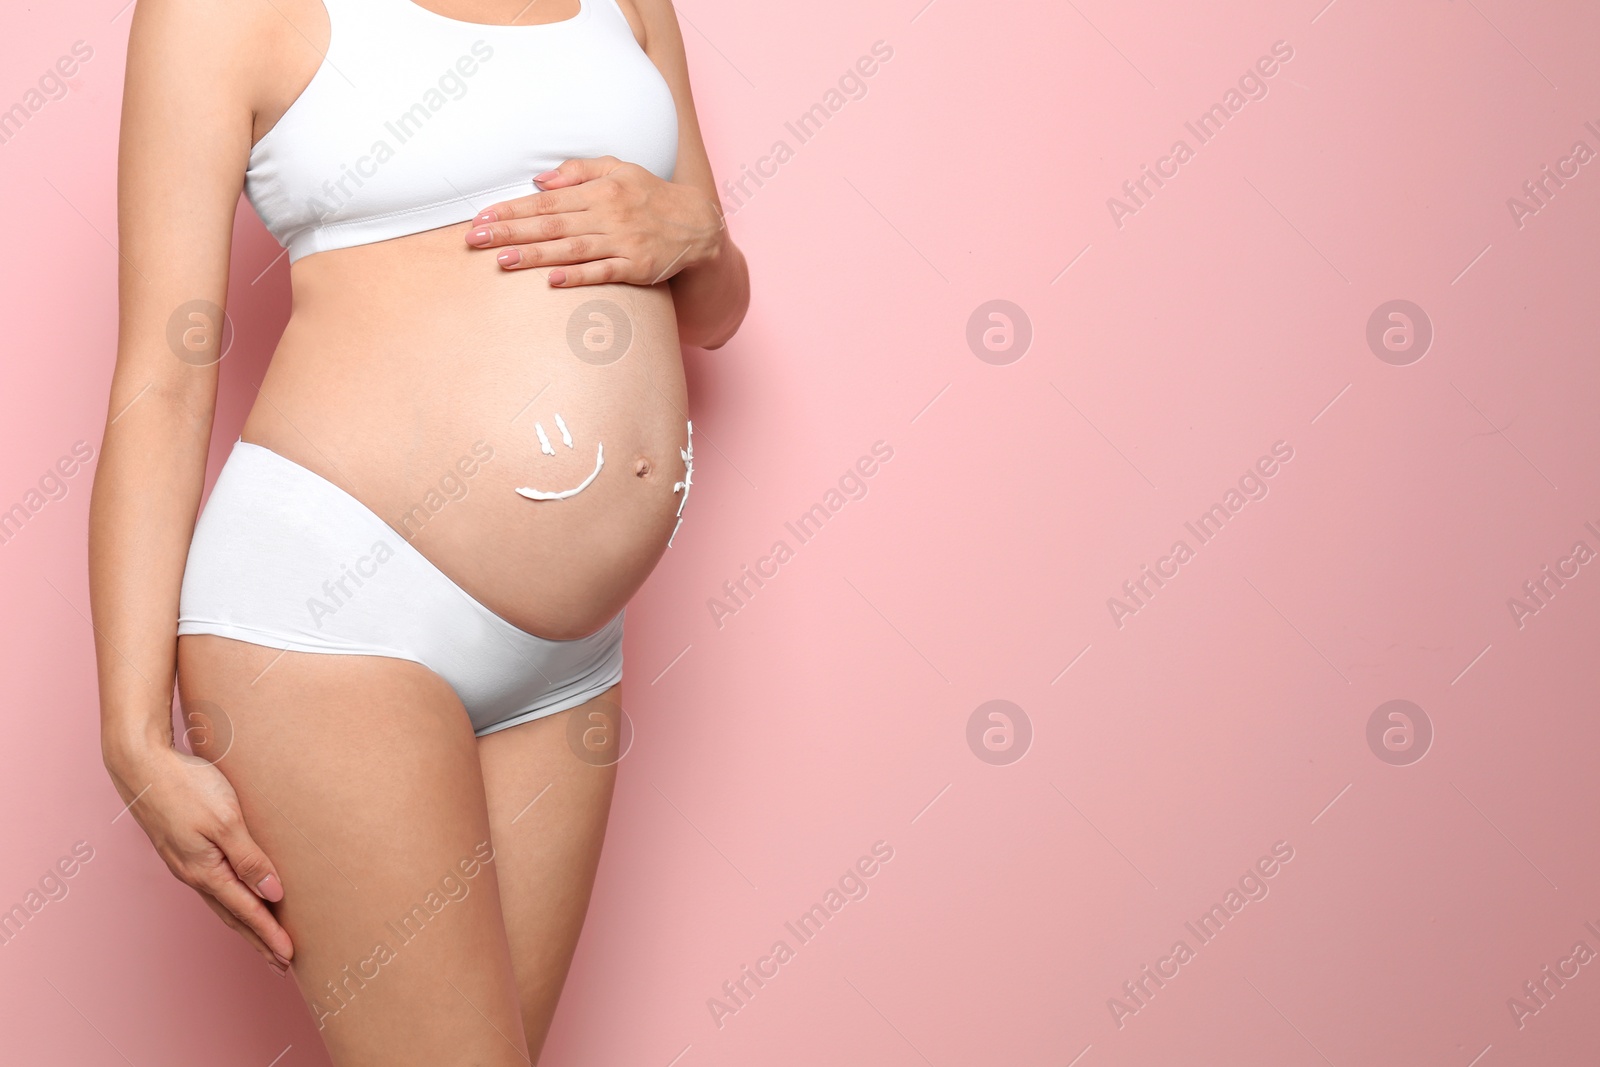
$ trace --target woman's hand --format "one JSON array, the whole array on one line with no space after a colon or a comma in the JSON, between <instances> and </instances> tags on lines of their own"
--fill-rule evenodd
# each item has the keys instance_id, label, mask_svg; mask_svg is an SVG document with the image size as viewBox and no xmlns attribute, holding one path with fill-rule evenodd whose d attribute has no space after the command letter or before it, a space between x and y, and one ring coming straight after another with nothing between
<instances>
[{"instance_id":1,"label":"woman's hand","mask_svg":"<svg viewBox=\"0 0 1600 1067\"><path fill-rule=\"evenodd\" d=\"M194 889L218 916L256 948L282 977L294 952L290 937L262 901L280 901L284 893L271 863L246 829L236 792L225 776L208 761L169 748L138 760L120 759L106 762L113 782L173 875Z\"/></svg>"},{"instance_id":2,"label":"woman's hand","mask_svg":"<svg viewBox=\"0 0 1600 1067\"><path fill-rule=\"evenodd\" d=\"M570 160L533 178L545 189L541 192L491 206L472 221L466 241L477 248L501 248L496 258L504 269L561 266L548 274L551 285L568 286L605 283L656 284L693 265L716 258L723 246L725 226L717 205L695 186L666 182L643 167L608 156Z\"/></svg>"}]
</instances>

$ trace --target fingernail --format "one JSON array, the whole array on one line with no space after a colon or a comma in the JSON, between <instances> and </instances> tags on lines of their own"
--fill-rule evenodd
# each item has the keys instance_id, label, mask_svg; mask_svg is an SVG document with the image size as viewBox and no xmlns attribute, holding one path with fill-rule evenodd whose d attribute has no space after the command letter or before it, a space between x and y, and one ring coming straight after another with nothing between
<instances>
[{"instance_id":1,"label":"fingernail","mask_svg":"<svg viewBox=\"0 0 1600 1067\"><path fill-rule=\"evenodd\" d=\"M275 874L269 874L257 883L256 890L261 897L270 902L277 902L283 899L283 891L281 885Z\"/></svg>"},{"instance_id":2,"label":"fingernail","mask_svg":"<svg viewBox=\"0 0 1600 1067\"><path fill-rule=\"evenodd\" d=\"M287 972L287 968L279 966L273 963L269 962L269 968L281 978L286 976Z\"/></svg>"},{"instance_id":3,"label":"fingernail","mask_svg":"<svg viewBox=\"0 0 1600 1067\"><path fill-rule=\"evenodd\" d=\"M491 232L487 229L480 229L469 233L468 240L470 244L479 245L487 244L491 239Z\"/></svg>"},{"instance_id":4,"label":"fingernail","mask_svg":"<svg viewBox=\"0 0 1600 1067\"><path fill-rule=\"evenodd\" d=\"M541 183L552 179L559 176L559 170L548 170L534 176L534 181Z\"/></svg>"},{"instance_id":5,"label":"fingernail","mask_svg":"<svg viewBox=\"0 0 1600 1067\"><path fill-rule=\"evenodd\" d=\"M273 955L280 965L286 968L290 965L290 960L274 950Z\"/></svg>"},{"instance_id":6,"label":"fingernail","mask_svg":"<svg viewBox=\"0 0 1600 1067\"><path fill-rule=\"evenodd\" d=\"M566 276L564 271L557 270L551 272L549 277L552 284L557 285L565 284Z\"/></svg>"},{"instance_id":7,"label":"fingernail","mask_svg":"<svg viewBox=\"0 0 1600 1067\"><path fill-rule=\"evenodd\" d=\"M503 266L514 266L519 263L521 259L521 255L519 251L515 249L507 249L499 254L497 257L498 262Z\"/></svg>"},{"instance_id":8,"label":"fingernail","mask_svg":"<svg viewBox=\"0 0 1600 1067\"><path fill-rule=\"evenodd\" d=\"M491 223L497 221L497 216L495 212L491 210L486 210L476 217L473 221L479 223Z\"/></svg>"}]
</instances>

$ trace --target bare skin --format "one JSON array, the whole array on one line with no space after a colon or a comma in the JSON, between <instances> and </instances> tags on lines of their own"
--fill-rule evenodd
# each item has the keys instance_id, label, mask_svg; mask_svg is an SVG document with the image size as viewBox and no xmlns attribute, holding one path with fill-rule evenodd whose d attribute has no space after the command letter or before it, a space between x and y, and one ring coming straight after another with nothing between
<instances>
[{"instance_id":1,"label":"bare skin","mask_svg":"<svg viewBox=\"0 0 1600 1067\"><path fill-rule=\"evenodd\" d=\"M179 588L202 485L218 380L215 363L175 357L166 336L173 310L197 299L225 305L233 217L250 148L281 117L315 72L330 32L319 0L143 0L135 10L125 95L119 181L121 326L106 429L91 503L90 576L101 693L103 758L115 785L173 872L278 969L291 968L336 1064L536 1062L580 932L604 836L615 768L572 747L569 723L613 722L620 686L586 705L476 739L453 689L420 664L377 657L288 653L211 636L173 636ZM394 527L468 592L518 627L555 640L590 634L627 602L660 558L674 525L687 409L679 343L718 348L736 331L749 300L745 261L722 228L670 0L617 0L677 100L681 148L672 184L612 157L566 162L540 192L499 205L472 223L305 257L290 268L294 308L243 434L342 487ZM616 360L580 358L567 340L574 309L601 297L623 308L634 343ZM438 15L489 25L553 23L576 15L578 0L426 0ZM414 508L479 440L494 448L463 496L434 515ZM169 701L176 676L186 715L222 710L188 737L198 759L174 749ZM606 466L585 491L561 502L528 501L515 487L570 487L588 473L602 440ZM543 456L532 428L561 413L578 447ZM443 905L408 938L390 928L431 891ZM394 956L373 959L380 940Z\"/></svg>"},{"instance_id":2,"label":"bare skin","mask_svg":"<svg viewBox=\"0 0 1600 1067\"><path fill-rule=\"evenodd\" d=\"M195 753L216 764L236 792L244 824L271 860L287 890L274 911L295 942L292 971L335 1064L525 1063L538 1060L580 934L599 860L616 772L614 754L576 759L567 734L572 716L609 733L621 686L577 708L476 739L456 696L442 680L418 664L392 659L284 653L206 634L179 639L179 688L186 707L226 693L227 729L194 731Z\"/></svg>"}]
</instances>

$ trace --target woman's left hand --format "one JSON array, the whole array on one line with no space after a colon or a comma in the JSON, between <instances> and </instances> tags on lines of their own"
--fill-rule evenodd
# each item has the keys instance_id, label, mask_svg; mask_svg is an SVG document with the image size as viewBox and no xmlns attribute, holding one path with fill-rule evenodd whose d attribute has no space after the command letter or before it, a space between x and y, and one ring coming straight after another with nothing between
<instances>
[{"instance_id":1,"label":"woman's left hand","mask_svg":"<svg viewBox=\"0 0 1600 1067\"><path fill-rule=\"evenodd\" d=\"M493 205L472 220L466 239L474 248L500 248L497 259L502 268L555 267L549 274L550 284L564 287L606 283L656 284L694 264L716 257L722 246L724 223L717 205L692 186L667 182L641 166L608 156L567 160L554 170L533 177L544 191Z\"/></svg>"}]
</instances>

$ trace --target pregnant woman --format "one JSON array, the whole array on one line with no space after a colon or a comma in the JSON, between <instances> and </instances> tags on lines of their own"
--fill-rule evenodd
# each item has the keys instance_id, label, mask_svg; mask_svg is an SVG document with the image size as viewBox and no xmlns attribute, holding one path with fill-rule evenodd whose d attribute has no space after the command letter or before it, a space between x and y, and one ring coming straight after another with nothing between
<instances>
[{"instance_id":1,"label":"pregnant woman","mask_svg":"<svg viewBox=\"0 0 1600 1067\"><path fill-rule=\"evenodd\" d=\"M668 0L141 0L133 15L120 149L120 338L91 510L90 575L101 693L103 759L118 790L170 869L282 973L291 970L335 1064L525 1064L537 1060L585 917L608 817L618 742L623 609L687 521L695 452L679 344L717 349L736 332L749 302L746 263L724 228L692 101L680 31ZM197 521L215 404L235 209L241 190L288 253L293 310L242 429ZM191 756L173 741L171 700L176 678Z\"/></svg>"}]
</instances>

